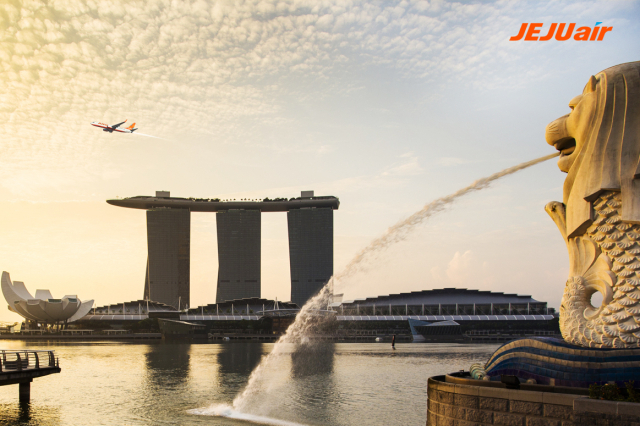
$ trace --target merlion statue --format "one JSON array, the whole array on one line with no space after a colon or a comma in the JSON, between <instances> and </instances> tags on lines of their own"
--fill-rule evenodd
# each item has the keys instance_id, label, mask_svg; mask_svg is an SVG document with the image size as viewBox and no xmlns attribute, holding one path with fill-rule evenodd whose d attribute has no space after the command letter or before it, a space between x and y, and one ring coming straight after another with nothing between
<instances>
[{"instance_id":1,"label":"merlion statue","mask_svg":"<svg viewBox=\"0 0 640 426\"><path fill-rule=\"evenodd\" d=\"M550 202L545 208L558 227L567 245L570 261L570 270L560 309L560 326L563 337L569 343L586 347L604 347L625 348L640 347L640 61L614 66L590 77L582 93L570 101L571 112L549 124L546 129L546 141L562 153L557 165L567 176L564 183L563 202ZM591 297L595 292L601 293L603 299L600 306L592 306Z\"/></svg>"}]
</instances>

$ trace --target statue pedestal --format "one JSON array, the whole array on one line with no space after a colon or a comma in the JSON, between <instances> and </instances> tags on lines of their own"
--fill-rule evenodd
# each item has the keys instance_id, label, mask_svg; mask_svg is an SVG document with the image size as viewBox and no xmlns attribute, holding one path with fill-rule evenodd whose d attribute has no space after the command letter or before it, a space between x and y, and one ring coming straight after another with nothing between
<instances>
[{"instance_id":1,"label":"statue pedestal","mask_svg":"<svg viewBox=\"0 0 640 426\"><path fill-rule=\"evenodd\" d=\"M503 383L490 381L478 380L452 375L430 377L428 381L428 397L427 426L454 425L532 425L579 426L622 425L631 425L640 422L640 404L624 402L588 399L588 389L557 386L521 384L520 389L507 389Z\"/></svg>"}]
</instances>

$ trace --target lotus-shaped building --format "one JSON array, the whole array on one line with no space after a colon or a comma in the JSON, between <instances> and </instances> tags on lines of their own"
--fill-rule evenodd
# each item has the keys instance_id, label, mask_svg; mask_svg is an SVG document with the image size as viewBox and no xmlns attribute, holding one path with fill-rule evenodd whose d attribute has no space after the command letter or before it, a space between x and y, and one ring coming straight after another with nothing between
<instances>
[{"instance_id":1,"label":"lotus-shaped building","mask_svg":"<svg viewBox=\"0 0 640 426\"><path fill-rule=\"evenodd\" d=\"M26 288L23 282L16 281L12 283L8 272L2 272L1 285L3 294L9 305L9 310L19 314L26 319L36 321L40 323L67 323L75 321L85 316L89 312L93 305L94 301L90 300L83 302L75 295L67 295L60 299L54 299L49 290L37 290L35 296L32 296Z\"/></svg>"}]
</instances>

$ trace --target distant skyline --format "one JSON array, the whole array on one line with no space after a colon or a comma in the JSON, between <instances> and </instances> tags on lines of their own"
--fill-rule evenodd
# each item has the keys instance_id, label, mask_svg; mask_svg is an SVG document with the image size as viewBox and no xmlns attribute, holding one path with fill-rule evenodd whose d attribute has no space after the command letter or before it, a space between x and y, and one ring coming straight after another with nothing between
<instances>
[{"instance_id":1,"label":"distant skyline","mask_svg":"<svg viewBox=\"0 0 640 426\"><path fill-rule=\"evenodd\" d=\"M590 75L620 63L640 60L639 1L513 2L331 2L299 1L197 2L174 5L170 1L89 2L71 1L49 4L14 1L0 6L0 268L31 289L50 289L56 298L72 293L101 305L139 299L143 296L147 250L145 212L108 206L105 199L154 194L156 190L170 190L173 197L230 198L298 197L301 190L340 197L340 209L334 212L335 269L337 273L370 241L435 198L447 195L479 178L554 151L543 139L546 124L569 112L568 101L581 92ZM564 177L552 160L500 180L490 188L464 198L378 257L375 263L337 288L347 299L426 289L455 287L526 294L558 308L568 271L568 258L562 238L543 208L548 201L561 200ZM191 306L214 303L218 265L214 214L191 214ZM290 284L286 215L276 213L262 214L262 297L290 300ZM599 22L614 29L600 42L556 41L540 42L508 41L527 22L572 22L590 27ZM134 134L109 134L88 124L97 121L113 124L126 120L153 139ZM20 317L2 308L0 321L20 321Z\"/></svg>"}]
</instances>

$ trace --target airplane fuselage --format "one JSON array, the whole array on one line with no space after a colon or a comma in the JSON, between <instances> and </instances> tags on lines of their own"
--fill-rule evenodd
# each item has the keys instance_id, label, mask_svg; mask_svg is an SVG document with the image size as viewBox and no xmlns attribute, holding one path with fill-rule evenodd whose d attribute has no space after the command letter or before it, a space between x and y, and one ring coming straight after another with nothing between
<instances>
[{"instance_id":1,"label":"airplane fuselage","mask_svg":"<svg viewBox=\"0 0 640 426\"><path fill-rule=\"evenodd\" d=\"M108 132L111 133L115 132L126 133L133 133L132 129L126 128L122 129L115 127L113 127L107 124L99 122L91 122L90 124L96 127L102 128L104 132Z\"/></svg>"}]
</instances>

